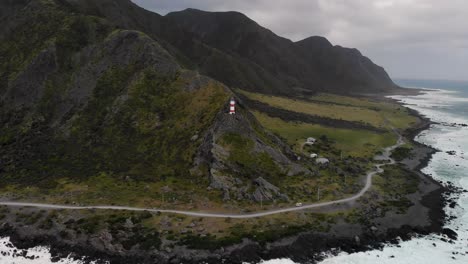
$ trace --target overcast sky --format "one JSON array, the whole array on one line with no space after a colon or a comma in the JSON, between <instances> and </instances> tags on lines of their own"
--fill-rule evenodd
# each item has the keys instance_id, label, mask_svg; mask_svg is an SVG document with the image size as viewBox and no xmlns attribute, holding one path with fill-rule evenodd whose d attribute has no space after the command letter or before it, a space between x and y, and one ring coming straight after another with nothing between
<instances>
[{"instance_id":1,"label":"overcast sky","mask_svg":"<svg viewBox=\"0 0 468 264\"><path fill-rule=\"evenodd\" d=\"M132 0L147 9L163 14L188 8L195 8L210 11L240 11L277 34L294 40L298 40L315 35L325 36L335 45L358 48L361 52L386 69L393 78L451 79L456 80L468 80L468 0L463 0Z\"/></svg>"}]
</instances>

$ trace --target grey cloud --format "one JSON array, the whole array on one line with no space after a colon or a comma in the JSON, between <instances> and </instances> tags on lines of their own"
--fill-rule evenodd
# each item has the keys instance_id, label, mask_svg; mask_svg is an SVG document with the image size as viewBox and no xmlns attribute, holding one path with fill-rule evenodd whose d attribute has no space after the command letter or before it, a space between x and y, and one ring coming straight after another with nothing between
<instances>
[{"instance_id":1,"label":"grey cloud","mask_svg":"<svg viewBox=\"0 0 468 264\"><path fill-rule=\"evenodd\" d=\"M311 0L188 0L134 0L134 2L147 9L163 14L191 7L209 11L239 11L281 36L296 40L315 35L325 36L334 44L358 48L377 63L385 67L392 77L421 78L467 79L468 59L468 1L461 0Z\"/></svg>"}]
</instances>

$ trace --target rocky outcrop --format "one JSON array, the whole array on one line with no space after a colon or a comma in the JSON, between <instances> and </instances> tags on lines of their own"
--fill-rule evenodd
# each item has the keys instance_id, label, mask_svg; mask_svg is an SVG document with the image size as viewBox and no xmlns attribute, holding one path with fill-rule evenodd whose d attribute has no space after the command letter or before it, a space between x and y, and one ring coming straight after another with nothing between
<instances>
[{"instance_id":1,"label":"rocky outcrop","mask_svg":"<svg viewBox=\"0 0 468 264\"><path fill-rule=\"evenodd\" d=\"M265 154L278 169L281 174L285 177L293 177L300 174L312 176L315 174L295 161L296 157L289 147L275 136L264 130L251 114L243 107L242 101L238 100L238 112L234 115L229 115L226 109L218 114L212 126L206 133L200 146L194 161L194 169L192 169L192 173L208 174L211 181L210 188L218 189L223 191L225 200L234 199L240 200L247 199L259 202L260 201L287 200L287 197L281 193L279 188L268 182L269 172L252 169L246 171L246 165L232 159L233 151L229 146L223 146L222 141L223 137L227 135L241 135L244 140L251 143L250 149L243 155L251 155L253 160L256 155L261 155ZM209 168L209 171L203 172L199 170L205 166Z\"/></svg>"},{"instance_id":2,"label":"rocky outcrop","mask_svg":"<svg viewBox=\"0 0 468 264\"><path fill-rule=\"evenodd\" d=\"M33 58L29 65L12 81L6 91L6 94L1 97L1 101L5 104L14 108L26 107L30 107L39 101L44 93L45 82L49 76L58 70L56 49L55 45L49 45L47 48L39 52L35 58Z\"/></svg>"},{"instance_id":3,"label":"rocky outcrop","mask_svg":"<svg viewBox=\"0 0 468 264\"><path fill-rule=\"evenodd\" d=\"M287 201L289 200L288 196L280 193L280 188L277 187L273 185L261 177L258 178L254 180L256 187L255 191L253 195L253 199L258 202L265 201L272 201L276 199Z\"/></svg>"}]
</instances>

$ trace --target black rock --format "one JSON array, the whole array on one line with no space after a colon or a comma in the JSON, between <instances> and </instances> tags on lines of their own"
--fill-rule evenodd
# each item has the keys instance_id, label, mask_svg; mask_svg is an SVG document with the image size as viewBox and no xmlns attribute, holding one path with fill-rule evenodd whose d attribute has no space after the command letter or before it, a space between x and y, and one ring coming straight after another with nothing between
<instances>
[{"instance_id":1,"label":"black rock","mask_svg":"<svg viewBox=\"0 0 468 264\"><path fill-rule=\"evenodd\" d=\"M448 237L453 240L457 240L458 236L458 234L454 231L448 228L444 228L442 231L442 233Z\"/></svg>"}]
</instances>

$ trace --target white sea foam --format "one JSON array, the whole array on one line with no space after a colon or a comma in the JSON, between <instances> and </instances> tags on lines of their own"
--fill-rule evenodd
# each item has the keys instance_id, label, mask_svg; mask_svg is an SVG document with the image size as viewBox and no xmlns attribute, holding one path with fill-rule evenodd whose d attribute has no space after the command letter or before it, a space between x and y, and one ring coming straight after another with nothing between
<instances>
[{"instance_id":1,"label":"white sea foam","mask_svg":"<svg viewBox=\"0 0 468 264\"><path fill-rule=\"evenodd\" d=\"M452 108L459 104L468 104L468 98L459 96L457 92L453 91L442 90L431 90L417 96L391 96L391 98L398 100L409 107L417 111L423 115L429 118L433 121L443 123L462 123L467 121L466 116L462 113L454 112Z\"/></svg>"},{"instance_id":2,"label":"white sea foam","mask_svg":"<svg viewBox=\"0 0 468 264\"><path fill-rule=\"evenodd\" d=\"M295 264L295 262L289 259L274 259L273 260L263 261L259 263L261 264Z\"/></svg>"},{"instance_id":3,"label":"white sea foam","mask_svg":"<svg viewBox=\"0 0 468 264\"><path fill-rule=\"evenodd\" d=\"M3 264L59 264L80 264L84 262L78 261L67 258L61 259L57 262L52 262L52 257L47 247L37 247L30 249L26 251L26 255L23 256L23 251L16 248L12 245L9 238L0 238L0 263Z\"/></svg>"},{"instance_id":4,"label":"white sea foam","mask_svg":"<svg viewBox=\"0 0 468 264\"><path fill-rule=\"evenodd\" d=\"M393 97L432 120L441 124L434 125L428 130L421 133L416 139L420 142L432 146L441 151L435 154L423 172L439 180L452 183L457 186L468 190L468 127L451 127L452 123L464 124L468 123L468 116L455 111L450 111L454 105L465 104L468 110L468 98L461 97L456 92L443 90L432 90L422 95L416 96L397 96ZM342 253L337 256L331 256L320 263L323 264L372 264L376 263L389 264L438 264L445 263L464 264L468 263L468 194L461 194L454 209L449 207L445 209L447 214L458 217L447 224L447 227L455 230L458 234L458 240L453 243L443 242L440 236L432 235L403 242L398 245L388 245L382 250L376 250L351 254ZM277 264L290 264L289 260L274 260L274 262L266 262ZM447 151L455 151L455 155L450 155Z\"/></svg>"},{"instance_id":5,"label":"white sea foam","mask_svg":"<svg viewBox=\"0 0 468 264\"><path fill-rule=\"evenodd\" d=\"M468 123L468 117L456 112L449 112L450 108L457 104L468 104L468 98L459 97L455 92L440 90L428 92L424 95L408 97L402 96L394 97L434 121L443 123L432 126L430 130L422 132L416 139L441 151L435 154L427 167L422 171L439 180L452 183L457 186L468 190L468 127L454 127L447 124L454 123ZM403 242L399 246L389 245L382 250L377 250L352 254L342 254L324 260L321 264L385 263L400 264L408 263L415 264L468 263L468 195L464 194L459 197L456 208L446 208L447 214L458 217L446 226L458 232L458 240L453 243L442 242L439 236L432 235ZM450 155L447 151L455 151L455 155Z\"/></svg>"}]
</instances>

